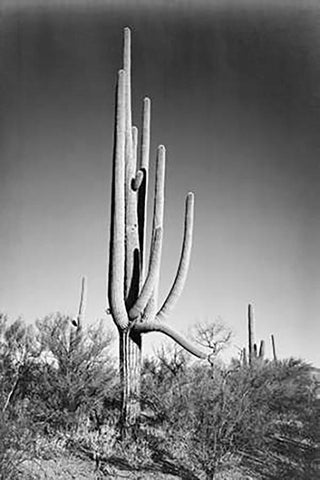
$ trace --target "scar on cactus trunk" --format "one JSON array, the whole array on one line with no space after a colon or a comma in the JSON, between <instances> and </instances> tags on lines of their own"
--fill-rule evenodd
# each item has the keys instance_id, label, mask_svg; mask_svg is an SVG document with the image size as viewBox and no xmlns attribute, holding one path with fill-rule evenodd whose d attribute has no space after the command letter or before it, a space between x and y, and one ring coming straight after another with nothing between
<instances>
[{"instance_id":1,"label":"scar on cactus trunk","mask_svg":"<svg viewBox=\"0 0 320 480\"><path fill-rule=\"evenodd\" d=\"M139 146L137 128L132 125L131 98L131 33L129 28L124 28L123 68L119 71L117 80L113 162L111 216L109 264L108 295L110 312L119 332L119 350L122 397L121 419L122 435L136 427L139 421L140 409L141 357L142 335L148 332L159 331L169 336L188 351L200 358L208 357L165 322L171 312L183 289L187 274L191 252L193 225L194 197L192 193L188 194L186 199L183 244L177 273L169 294L161 307L157 308L157 299L162 246L165 175L165 147L161 145L157 148L152 234L148 266L146 251L146 225L150 140L150 125L151 103L149 98L143 99L142 132Z\"/></svg>"}]
</instances>

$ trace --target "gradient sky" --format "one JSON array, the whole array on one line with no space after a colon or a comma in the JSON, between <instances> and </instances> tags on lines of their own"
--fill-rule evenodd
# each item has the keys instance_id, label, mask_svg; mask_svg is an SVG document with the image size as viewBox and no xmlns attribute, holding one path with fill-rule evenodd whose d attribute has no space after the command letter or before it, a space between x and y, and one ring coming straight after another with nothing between
<instances>
[{"instance_id":1,"label":"gradient sky","mask_svg":"<svg viewBox=\"0 0 320 480\"><path fill-rule=\"evenodd\" d=\"M167 148L167 168L165 232L161 282L161 299L166 295L176 270L182 237L184 198L189 189L196 194L196 214L192 262L186 287L170 322L184 332L198 321L222 318L235 331L234 344L241 347L245 344L247 303L252 302L255 310L257 340L265 339L270 356L269 336L274 333L279 357L297 356L320 365L320 168L319 164L320 88L320 3L315 1L153 1L122 1L2 0L1 5L1 55L0 232L1 248L0 309L14 318L20 314L29 322L55 310L74 315L77 308L81 274L88 276L88 296L87 317L91 320L103 317L106 306L106 268L107 264L115 78L121 65L122 29L127 25L132 28L133 56L133 118L139 128L142 98L147 94L152 100L152 162L157 144L164 143ZM146 342L147 352L161 339L154 333Z\"/></svg>"}]
</instances>

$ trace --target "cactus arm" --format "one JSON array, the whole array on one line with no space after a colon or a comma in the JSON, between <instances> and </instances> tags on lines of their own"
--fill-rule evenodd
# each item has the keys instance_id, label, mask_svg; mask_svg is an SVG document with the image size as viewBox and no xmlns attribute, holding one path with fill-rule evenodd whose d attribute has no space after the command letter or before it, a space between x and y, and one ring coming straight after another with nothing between
<instances>
[{"instance_id":1,"label":"cactus arm","mask_svg":"<svg viewBox=\"0 0 320 480\"><path fill-rule=\"evenodd\" d=\"M151 102L149 98L145 97L143 101L143 117L142 124L143 122L141 142L142 146L141 151L141 169L148 169L149 165L150 141L150 128L151 106Z\"/></svg>"},{"instance_id":2,"label":"cactus arm","mask_svg":"<svg viewBox=\"0 0 320 480\"><path fill-rule=\"evenodd\" d=\"M153 218L153 230L152 235L154 238L156 229L160 226L163 230L164 202L165 178L165 173L166 151L164 145L159 145L157 151L157 160L156 169L155 190L154 205ZM154 286L153 293L150 298L145 310L143 314L143 318L147 321L154 318L156 314L157 302L158 287L159 279L159 273ZM161 260L162 246L162 240L161 238L160 252L160 256L159 261Z\"/></svg>"},{"instance_id":3,"label":"cactus arm","mask_svg":"<svg viewBox=\"0 0 320 480\"><path fill-rule=\"evenodd\" d=\"M145 323L141 322L137 322L135 328L142 333L155 332L160 332L166 335L172 339L189 352L199 358L204 359L208 358L208 355L198 348L192 343L184 336L175 330L165 322L160 322L156 320L151 320Z\"/></svg>"},{"instance_id":4,"label":"cactus arm","mask_svg":"<svg viewBox=\"0 0 320 480\"><path fill-rule=\"evenodd\" d=\"M136 168L137 162L137 157L138 139L138 129L136 126L132 126L132 148L133 164Z\"/></svg>"},{"instance_id":5,"label":"cactus arm","mask_svg":"<svg viewBox=\"0 0 320 480\"><path fill-rule=\"evenodd\" d=\"M172 287L163 305L156 316L159 320L163 320L169 315L183 290L190 262L192 242L194 211L194 197L193 193L189 192L186 199L185 216L184 236L180 260L177 273Z\"/></svg>"},{"instance_id":6,"label":"cactus arm","mask_svg":"<svg viewBox=\"0 0 320 480\"><path fill-rule=\"evenodd\" d=\"M126 115L126 148L132 153L132 120L131 97L131 31L129 27L125 27L124 32L123 57L123 69L125 72L125 76L126 80L125 85L125 93Z\"/></svg>"},{"instance_id":7,"label":"cactus arm","mask_svg":"<svg viewBox=\"0 0 320 480\"><path fill-rule=\"evenodd\" d=\"M163 322L159 322L158 325L154 325L155 331L163 333L171 338L178 343L181 347L185 348L188 352L194 355L199 358L205 359L209 356L195 346L187 339L181 334L175 330L167 324ZM154 323L156 324L156 320Z\"/></svg>"},{"instance_id":8,"label":"cactus arm","mask_svg":"<svg viewBox=\"0 0 320 480\"><path fill-rule=\"evenodd\" d=\"M155 184L154 214L153 215L153 235L157 227L163 227L164 203L165 179L166 148L162 145L159 145L157 151L156 177Z\"/></svg>"},{"instance_id":9,"label":"cactus arm","mask_svg":"<svg viewBox=\"0 0 320 480\"><path fill-rule=\"evenodd\" d=\"M148 187L149 167L150 145L150 128L151 106L151 100L146 96L143 101L142 122L141 147L140 168L137 173L136 178L136 182L139 189L138 198L138 214L139 236L140 249L141 269L141 276L144 277L144 272L146 261L145 257L146 253L146 230L145 228L147 216L147 197Z\"/></svg>"},{"instance_id":10,"label":"cactus arm","mask_svg":"<svg viewBox=\"0 0 320 480\"><path fill-rule=\"evenodd\" d=\"M162 234L162 228L157 226L153 240L148 274L144 284L141 292L137 300L134 305L129 312L129 318L133 321L139 318L146 307L149 300L152 294L157 280L159 275L160 263L161 250Z\"/></svg>"},{"instance_id":11,"label":"cactus arm","mask_svg":"<svg viewBox=\"0 0 320 480\"><path fill-rule=\"evenodd\" d=\"M124 229L125 221L125 194L124 190L125 172L125 72L121 69L118 74L116 105L116 116L115 139L113 158L113 178L112 187L111 220L110 250L108 294L110 309L117 327L121 330L125 329L128 325L128 319L124 299L124 273L125 251L125 233Z\"/></svg>"},{"instance_id":12,"label":"cactus arm","mask_svg":"<svg viewBox=\"0 0 320 480\"><path fill-rule=\"evenodd\" d=\"M136 157L137 135L136 127L132 127L131 88L131 32L129 28L125 28L124 33L124 46L123 63L125 74L125 172L125 280L125 299L126 307L129 311L135 301L139 292L140 282L140 253L138 231L137 200L137 192L132 188L136 174Z\"/></svg>"}]
</instances>

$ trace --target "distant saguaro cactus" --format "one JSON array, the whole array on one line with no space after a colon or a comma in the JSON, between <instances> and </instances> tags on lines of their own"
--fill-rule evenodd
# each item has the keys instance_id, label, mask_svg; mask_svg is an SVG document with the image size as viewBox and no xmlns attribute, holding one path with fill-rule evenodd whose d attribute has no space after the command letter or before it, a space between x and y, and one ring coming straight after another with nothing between
<instances>
[{"instance_id":1,"label":"distant saguaro cactus","mask_svg":"<svg viewBox=\"0 0 320 480\"><path fill-rule=\"evenodd\" d=\"M264 359L265 349L264 341L261 339L258 351L258 346L254 340L254 318L253 307L250 303L248 306L248 362L251 366L254 360L254 359L258 359L262 360Z\"/></svg>"},{"instance_id":2,"label":"distant saguaro cactus","mask_svg":"<svg viewBox=\"0 0 320 480\"><path fill-rule=\"evenodd\" d=\"M253 308L251 304L249 304L248 307L248 361L250 366L252 364L252 360L254 356L254 343L253 324Z\"/></svg>"},{"instance_id":3,"label":"distant saguaro cactus","mask_svg":"<svg viewBox=\"0 0 320 480\"><path fill-rule=\"evenodd\" d=\"M153 220L149 264L146 269L146 214L149 166L150 134L150 117L151 103L149 98L144 98L143 105L142 132L140 150L138 155L138 132L136 127L132 126L131 97L131 33L129 28L124 29L124 41L123 68L118 72L116 101L113 164L110 242L108 290L109 308L110 312L119 332L120 358L120 373L122 388L122 400L121 425L125 430L135 426L139 420L140 410L141 354L141 337L143 333L158 331L166 334L191 353L201 358L206 358L207 356L164 322L171 312L182 291L186 279L190 258L193 228L194 194L188 193L186 200L183 244L177 273L171 289L161 308L157 309L157 299L163 232L164 190L165 180L165 147L160 145L157 150Z\"/></svg>"},{"instance_id":4,"label":"distant saguaro cactus","mask_svg":"<svg viewBox=\"0 0 320 480\"><path fill-rule=\"evenodd\" d=\"M87 296L87 281L85 275L81 279L81 284L80 297L78 313L76 318L72 319L72 324L75 328L70 331L70 351L75 350L81 341L83 333L83 323L85 312Z\"/></svg>"},{"instance_id":5,"label":"distant saguaro cactus","mask_svg":"<svg viewBox=\"0 0 320 480\"><path fill-rule=\"evenodd\" d=\"M264 340L261 340L260 343L258 356L260 359L264 359L265 351L265 344Z\"/></svg>"},{"instance_id":6,"label":"distant saguaro cactus","mask_svg":"<svg viewBox=\"0 0 320 480\"><path fill-rule=\"evenodd\" d=\"M272 350L273 358L274 362L277 362L277 356L276 352L275 339L273 334L271 334L271 340Z\"/></svg>"}]
</instances>

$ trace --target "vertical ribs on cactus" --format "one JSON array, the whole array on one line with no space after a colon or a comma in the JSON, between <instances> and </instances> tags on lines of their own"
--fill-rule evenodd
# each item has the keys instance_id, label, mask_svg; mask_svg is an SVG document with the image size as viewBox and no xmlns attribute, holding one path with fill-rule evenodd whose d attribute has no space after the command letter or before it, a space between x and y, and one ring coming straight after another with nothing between
<instances>
[{"instance_id":1,"label":"vertical ribs on cactus","mask_svg":"<svg viewBox=\"0 0 320 480\"><path fill-rule=\"evenodd\" d=\"M166 148L162 145L157 147L153 213L150 252L148 264L146 251L147 209L147 200L149 181L150 135L151 103L149 98L143 99L142 128L140 142L137 128L132 125L131 96L131 32L129 28L124 28L123 68L119 70L117 79L113 161L108 284L109 311L119 332L120 340L120 372L123 385L123 404L130 396L139 395L139 381L137 380L141 366L141 335L150 332L161 332L170 337L188 351L200 358L207 358L207 355L169 325L166 321L182 292L186 279L190 260L192 241L194 210L194 193L187 193L185 208L184 232L180 259L175 279L166 299L160 308L157 307L160 268L163 237L163 219L165 199L165 176ZM137 409L133 416L137 417Z\"/></svg>"},{"instance_id":2,"label":"vertical ribs on cactus","mask_svg":"<svg viewBox=\"0 0 320 480\"><path fill-rule=\"evenodd\" d=\"M138 134L137 128L132 126L131 97L131 33L129 28L124 29L124 49L123 68L118 72L116 104L112 191L110 250L108 295L110 307L110 312L119 331L131 331L139 334L154 331L162 332L174 339L182 346L195 355L206 359L206 355L164 322L170 314L184 287L190 260L192 241L194 209L194 195L190 191L186 198L184 234L179 265L173 285L166 299L160 309L155 309L159 279L163 234L163 223L166 151L164 146L160 145L157 150L152 236L149 263L146 273L146 213L149 165L151 100L144 98L140 153L139 158L137 154Z\"/></svg>"}]
</instances>

